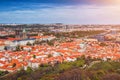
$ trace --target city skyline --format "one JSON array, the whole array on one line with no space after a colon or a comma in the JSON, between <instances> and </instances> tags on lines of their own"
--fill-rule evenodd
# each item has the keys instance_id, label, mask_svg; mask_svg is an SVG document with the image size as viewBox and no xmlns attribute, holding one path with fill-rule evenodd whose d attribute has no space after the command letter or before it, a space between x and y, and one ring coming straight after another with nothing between
<instances>
[{"instance_id":1,"label":"city skyline","mask_svg":"<svg viewBox=\"0 0 120 80\"><path fill-rule=\"evenodd\" d=\"M51 0L32 0L26 1L28 0L1 0L0 3L0 23L19 23L23 24L25 23L29 24L34 23L41 23L45 24L52 23L57 23L74 24L119 24L120 16L119 11L120 13L119 7L120 9L119 3L120 5L120 1L118 0L105 0L107 1L101 0Z\"/></svg>"}]
</instances>

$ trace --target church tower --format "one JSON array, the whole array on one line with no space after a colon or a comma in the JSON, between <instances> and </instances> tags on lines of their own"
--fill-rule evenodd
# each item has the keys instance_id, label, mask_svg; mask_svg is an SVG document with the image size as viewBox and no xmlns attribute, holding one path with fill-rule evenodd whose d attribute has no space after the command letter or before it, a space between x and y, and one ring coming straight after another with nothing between
<instances>
[{"instance_id":1,"label":"church tower","mask_svg":"<svg viewBox=\"0 0 120 80\"><path fill-rule=\"evenodd\" d=\"M26 29L23 29L22 34L22 38L25 39L27 38L27 34Z\"/></svg>"}]
</instances>

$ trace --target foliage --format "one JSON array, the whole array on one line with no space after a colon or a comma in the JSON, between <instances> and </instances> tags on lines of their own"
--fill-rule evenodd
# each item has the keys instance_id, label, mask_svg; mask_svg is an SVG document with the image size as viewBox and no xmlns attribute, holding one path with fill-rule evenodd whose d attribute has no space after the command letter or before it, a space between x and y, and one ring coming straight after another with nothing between
<instances>
[{"instance_id":1,"label":"foliage","mask_svg":"<svg viewBox=\"0 0 120 80\"><path fill-rule=\"evenodd\" d=\"M47 44L50 46L53 46L54 44L55 43L51 40L52 41L47 40Z\"/></svg>"},{"instance_id":2,"label":"foliage","mask_svg":"<svg viewBox=\"0 0 120 80\"><path fill-rule=\"evenodd\" d=\"M5 45L4 50L8 50L6 46Z\"/></svg>"},{"instance_id":3,"label":"foliage","mask_svg":"<svg viewBox=\"0 0 120 80\"><path fill-rule=\"evenodd\" d=\"M33 55L34 60L36 57L36 55Z\"/></svg>"},{"instance_id":4,"label":"foliage","mask_svg":"<svg viewBox=\"0 0 120 80\"><path fill-rule=\"evenodd\" d=\"M26 45L28 46L30 46L33 45L29 42L28 41Z\"/></svg>"},{"instance_id":5,"label":"foliage","mask_svg":"<svg viewBox=\"0 0 120 80\"><path fill-rule=\"evenodd\" d=\"M16 63L13 63L12 67L14 68L16 65Z\"/></svg>"},{"instance_id":6,"label":"foliage","mask_svg":"<svg viewBox=\"0 0 120 80\"><path fill-rule=\"evenodd\" d=\"M19 45L16 46L16 51L20 51L21 50L21 46Z\"/></svg>"},{"instance_id":7,"label":"foliage","mask_svg":"<svg viewBox=\"0 0 120 80\"><path fill-rule=\"evenodd\" d=\"M44 35L51 35L51 34L57 37L58 38L63 37L76 38L80 38L81 37L94 35L99 34L103 32L105 32L101 30L99 31L80 31L66 32L61 32L55 33L53 32L49 33L51 32L47 33L49 32L44 33Z\"/></svg>"},{"instance_id":8,"label":"foliage","mask_svg":"<svg viewBox=\"0 0 120 80\"><path fill-rule=\"evenodd\" d=\"M85 58L85 56L83 56L79 58L76 61L72 62L65 62L56 64L54 67L48 64L41 64L39 67L39 69L33 70L32 70L29 66L25 72L25 70L21 70L14 74L15 75L11 75L12 77L9 76L9 78L7 75L7 79L0 79L2 80L6 80L8 79L9 80L119 80L120 78L119 74L120 64L119 62L110 61L108 62L101 61L98 63L96 63L89 68L82 68L89 60L94 61L90 58Z\"/></svg>"},{"instance_id":9,"label":"foliage","mask_svg":"<svg viewBox=\"0 0 120 80\"><path fill-rule=\"evenodd\" d=\"M90 69L91 70L99 70L110 71L119 69L120 65L120 63L118 62L110 61L112 62L102 62L94 64Z\"/></svg>"},{"instance_id":10,"label":"foliage","mask_svg":"<svg viewBox=\"0 0 120 80\"><path fill-rule=\"evenodd\" d=\"M48 54L48 58L52 57L52 54Z\"/></svg>"},{"instance_id":11,"label":"foliage","mask_svg":"<svg viewBox=\"0 0 120 80\"><path fill-rule=\"evenodd\" d=\"M0 71L0 76L2 76L9 73L8 71Z\"/></svg>"},{"instance_id":12,"label":"foliage","mask_svg":"<svg viewBox=\"0 0 120 80\"><path fill-rule=\"evenodd\" d=\"M26 71L28 74L32 72L33 71L31 67L27 67L27 70Z\"/></svg>"},{"instance_id":13,"label":"foliage","mask_svg":"<svg viewBox=\"0 0 120 80\"><path fill-rule=\"evenodd\" d=\"M99 45L105 47L103 46L108 46L104 43L102 41Z\"/></svg>"}]
</instances>

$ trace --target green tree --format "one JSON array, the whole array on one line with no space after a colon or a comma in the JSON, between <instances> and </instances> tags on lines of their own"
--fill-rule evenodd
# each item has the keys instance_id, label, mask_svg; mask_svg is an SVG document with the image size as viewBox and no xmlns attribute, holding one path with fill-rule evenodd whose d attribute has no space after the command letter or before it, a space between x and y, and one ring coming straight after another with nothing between
<instances>
[{"instance_id":1,"label":"green tree","mask_svg":"<svg viewBox=\"0 0 120 80\"><path fill-rule=\"evenodd\" d=\"M55 43L51 40L52 41L47 40L47 44L50 46L53 46L54 44Z\"/></svg>"},{"instance_id":2,"label":"green tree","mask_svg":"<svg viewBox=\"0 0 120 80\"><path fill-rule=\"evenodd\" d=\"M52 57L52 54L48 54L48 58Z\"/></svg>"},{"instance_id":3,"label":"green tree","mask_svg":"<svg viewBox=\"0 0 120 80\"><path fill-rule=\"evenodd\" d=\"M16 63L13 63L12 67L14 67L12 68L16 67Z\"/></svg>"},{"instance_id":4,"label":"green tree","mask_svg":"<svg viewBox=\"0 0 120 80\"><path fill-rule=\"evenodd\" d=\"M30 46L33 45L29 42L28 41L26 45L28 46Z\"/></svg>"},{"instance_id":5,"label":"green tree","mask_svg":"<svg viewBox=\"0 0 120 80\"><path fill-rule=\"evenodd\" d=\"M31 67L27 67L27 68L26 72L29 73L31 73L33 71Z\"/></svg>"},{"instance_id":6,"label":"green tree","mask_svg":"<svg viewBox=\"0 0 120 80\"><path fill-rule=\"evenodd\" d=\"M33 55L34 60L36 57L36 55Z\"/></svg>"},{"instance_id":7,"label":"green tree","mask_svg":"<svg viewBox=\"0 0 120 80\"><path fill-rule=\"evenodd\" d=\"M102 41L99 45L105 47L103 46L108 46L103 42Z\"/></svg>"},{"instance_id":8,"label":"green tree","mask_svg":"<svg viewBox=\"0 0 120 80\"><path fill-rule=\"evenodd\" d=\"M4 74L3 71L0 71L0 76Z\"/></svg>"},{"instance_id":9,"label":"green tree","mask_svg":"<svg viewBox=\"0 0 120 80\"><path fill-rule=\"evenodd\" d=\"M16 47L16 51L20 51L21 49L20 45L17 45Z\"/></svg>"},{"instance_id":10,"label":"green tree","mask_svg":"<svg viewBox=\"0 0 120 80\"><path fill-rule=\"evenodd\" d=\"M7 50L7 47L5 45L4 50Z\"/></svg>"},{"instance_id":11,"label":"green tree","mask_svg":"<svg viewBox=\"0 0 120 80\"><path fill-rule=\"evenodd\" d=\"M16 79L18 80L22 80L22 78L20 77L18 78Z\"/></svg>"},{"instance_id":12,"label":"green tree","mask_svg":"<svg viewBox=\"0 0 120 80\"><path fill-rule=\"evenodd\" d=\"M63 64L59 64L58 67L58 71L61 72L65 71L73 67L71 66L73 65L71 65L67 63L61 63Z\"/></svg>"}]
</instances>

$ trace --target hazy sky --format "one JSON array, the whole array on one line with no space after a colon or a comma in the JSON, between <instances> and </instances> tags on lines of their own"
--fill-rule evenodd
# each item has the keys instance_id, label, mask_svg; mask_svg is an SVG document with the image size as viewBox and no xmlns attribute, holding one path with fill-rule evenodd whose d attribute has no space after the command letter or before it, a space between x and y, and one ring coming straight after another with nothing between
<instances>
[{"instance_id":1,"label":"hazy sky","mask_svg":"<svg viewBox=\"0 0 120 80\"><path fill-rule=\"evenodd\" d=\"M0 23L58 23L75 24L119 24L120 22L120 0L0 0Z\"/></svg>"}]
</instances>

